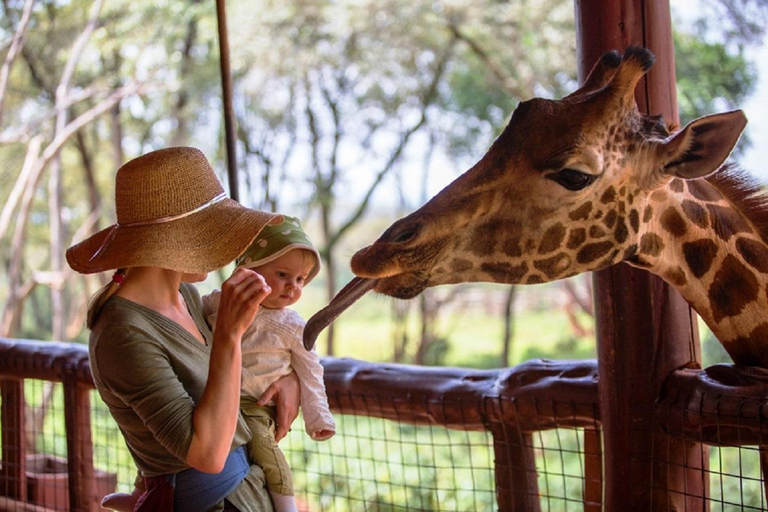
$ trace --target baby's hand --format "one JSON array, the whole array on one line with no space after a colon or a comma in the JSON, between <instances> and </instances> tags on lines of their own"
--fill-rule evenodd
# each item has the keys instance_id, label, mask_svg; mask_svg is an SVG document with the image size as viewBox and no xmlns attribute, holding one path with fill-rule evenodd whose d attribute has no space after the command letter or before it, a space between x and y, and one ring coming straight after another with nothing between
<instances>
[{"instance_id":1,"label":"baby's hand","mask_svg":"<svg viewBox=\"0 0 768 512\"><path fill-rule=\"evenodd\" d=\"M323 441L329 439L335 435L335 431L330 429L323 429L314 431L312 435L312 439L316 441Z\"/></svg>"}]
</instances>

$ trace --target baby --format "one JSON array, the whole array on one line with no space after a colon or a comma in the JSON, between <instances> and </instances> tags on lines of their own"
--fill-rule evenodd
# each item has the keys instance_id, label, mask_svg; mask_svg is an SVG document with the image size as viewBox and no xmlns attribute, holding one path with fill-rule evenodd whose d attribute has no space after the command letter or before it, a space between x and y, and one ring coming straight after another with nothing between
<instances>
[{"instance_id":1,"label":"baby","mask_svg":"<svg viewBox=\"0 0 768 512\"><path fill-rule=\"evenodd\" d=\"M301 408L307 433L315 441L327 440L335 434L335 424L329 409L323 381L323 369L315 352L304 349L302 337L305 322L299 314L288 308L300 299L303 287L317 275L320 269L319 255L296 218L285 216L282 223L265 227L250 246L236 262L237 267L249 268L263 276L271 292L262 302L255 319L242 337L242 352L243 368L241 390L241 411L253 435L248 447L250 458L264 469L269 491L278 512L296 511L292 478L289 466L275 439L275 405L259 406L256 402L273 381L294 370L299 378L301 389ZM215 291L203 298L203 311L211 325L216 325L216 316L220 299L220 291Z\"/></svg>"}]
</instances>

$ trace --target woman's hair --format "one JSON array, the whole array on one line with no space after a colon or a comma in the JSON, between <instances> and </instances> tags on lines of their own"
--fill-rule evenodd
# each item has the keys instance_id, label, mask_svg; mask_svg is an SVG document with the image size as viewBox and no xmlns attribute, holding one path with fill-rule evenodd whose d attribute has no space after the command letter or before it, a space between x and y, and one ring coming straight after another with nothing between
<instances>
[{"instance_id":1,"label":"woman's hair","mask_svg":"<svg viewBox=\"0 0 768 512\"><path fill-rule=\"evenodd\" d=\"M99 317L104 304L110 299L118 289L120 284L127 273L127 269L117 269L111 280L103 287L93 295L89 302L88 307L86 323L87 328L92 330Z\"/></svg>"}]
</instances>

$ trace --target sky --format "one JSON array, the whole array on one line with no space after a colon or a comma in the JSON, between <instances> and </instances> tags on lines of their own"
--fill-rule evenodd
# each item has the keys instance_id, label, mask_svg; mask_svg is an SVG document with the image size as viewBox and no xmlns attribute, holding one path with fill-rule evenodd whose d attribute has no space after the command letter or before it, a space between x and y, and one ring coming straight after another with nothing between
<instances>
[{"instance_id":1,"label":"sky","mask_svg":"<svg viewBox=\"0 0 768 512\"><path fill-rule=\"evenodd\" d=\"M762 47L752 53L759 73L756 91L742 107L748 119L748 124L746 130L752 141L752 146L739 161L740 165L763 182L768 185L768 45L764 42Z\"/></svg>"},{"instance_id":2,"label":"sky","mask_svg":"<svg viewBox=\"0 0 768 512\"><path fill-rule=\"evenodd\" d=\"M747 55L757 67L758 81L755 91L741 107L748 119L748 124L745 130L753 144L738 161L739 165L756 177L761 182L768 185L768 43L768 33L759 47L751 47L747 49ZM698 15L709 15L712 11L707 8L712 0L675 0L671 3L673 15L673 23L685 25L692 22Z\"/></svg>"}]
</instances>

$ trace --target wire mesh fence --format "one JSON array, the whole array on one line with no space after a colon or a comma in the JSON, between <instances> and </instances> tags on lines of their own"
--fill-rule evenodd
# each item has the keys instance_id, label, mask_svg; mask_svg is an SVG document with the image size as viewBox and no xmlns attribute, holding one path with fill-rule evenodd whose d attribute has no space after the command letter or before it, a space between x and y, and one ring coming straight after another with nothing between
<instances>
[{"instance_id":1,"label":"wire mesh fence","mask_svg":"<svg viewBox=\"0 0 768 512\"><path fill-rule=\"evenodd\" d=\"M338 434L328 442L311 442L298 421L283 445L293 469L299 501L304 511L473 511L496 510L598 511L602 509L602 447L593 362L530 362L512 369L489 371L373 365L349 360L325 360L329 397L338 422ZM0 343L2 466L0 470L0 510L97 510L98 501L109 492L130 492L137 472L116 424L90 384L87 366L40 359L42 342L9 351ZM635 429L651 429L652 447L631 454L637 464L651 464L656 476L649 481L626 482L627 490L664 495L673 510L766 510L765 453L768 371L720 366L701 371L675 371L657 403L636 406L648 413ZM701 492L681 481L662 478L677 466L704 482ZM695 446L686 460L668 456L672 442ZM82 358L82 348L66 347Z\"/></svg>"}]
</instances>

